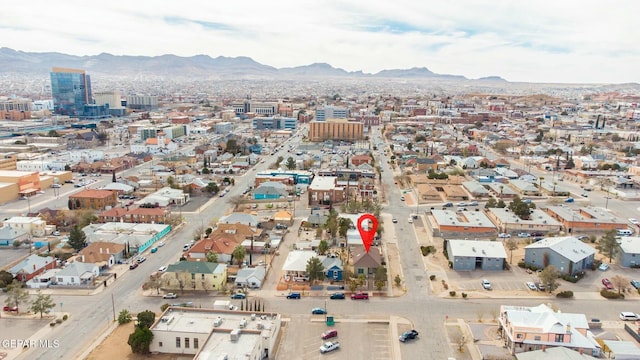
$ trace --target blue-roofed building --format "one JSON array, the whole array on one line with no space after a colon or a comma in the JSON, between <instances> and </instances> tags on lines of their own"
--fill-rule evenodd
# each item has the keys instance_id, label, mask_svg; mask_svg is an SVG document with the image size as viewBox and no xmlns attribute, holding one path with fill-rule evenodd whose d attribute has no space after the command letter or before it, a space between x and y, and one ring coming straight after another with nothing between
<instances>
[{"instance_id":1,"label":"blue-roofed building","mask_svg":"<svg viewBox=\"0 0 640 360\"><path fill-rule=\"evenodd\" d=\"M545 268L550 265L555 266L561 274L575 274L591 268L595 257L595 249L574 237L570 236L566 237L561 237L547 238L529 245L525 247L525 263L540 268Z\"/></svg>"}]
</instances>

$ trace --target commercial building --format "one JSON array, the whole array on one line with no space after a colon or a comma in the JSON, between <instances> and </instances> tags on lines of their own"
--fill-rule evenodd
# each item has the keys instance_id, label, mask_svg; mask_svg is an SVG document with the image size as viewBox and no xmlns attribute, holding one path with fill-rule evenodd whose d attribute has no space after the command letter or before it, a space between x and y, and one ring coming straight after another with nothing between
<instances>
[{"instance_id":1,"label":"commercial building","mask_svg":"<svg viewBox=\"0 0 640 360\"><path fill-rule=\"evenodd\" d=\"M527 232L525 233L540 232L546 233L550 232L557 233L562 229L562 224L549 215L545 211L538 209L534 209L530 210L529 217L528 219L523 219L515 214L507 208L490 208L485 211L490 220L494 222L499 232L508 233L512 233Z\"/></svg>"},{"instance_id":2,"label":"commercial building","mask_svg":"<svg viewBox=\"0 0 640 360\"><path fill-rule=\"evenodd\" d=\"M72 210L76 209L95 210L103 210L114 207L118 204L117 192L115 191L96 189L86 189L69 196L69 209Z\"/></svg>"},{"instance_id":3,"label":"commercial building","mask_svg":"<svg viewBox=\"0 0 640 360\"><path fill-rule=\"evenodd\" d=\"M605 209L587 206L574 209L564 206L547 206L545 210L547 214L561 223L564 230L569 234L573 234L577 232L593 232L602 233L612 229L627 229L627 221L619 218L613 215Z\"/></svg>"},{"instance_id":4,"label":"commercial building","mask_svg":"<svg viewBox=\"0 0 640 360\"><path fill-rule=\"evenodd\" d=\"M503 270L507 256L502 242L492 241L466 240L447 240L447 253L452 264L452 269L458 271L487 270Z\"/></svg>"},{"instance_id":5,"label":"commercial building","mask_svg":"<svg viewBox=\"0 0 640 360\"><path fill-rule=\"evenodd\" d=\"M482 238L496 237L496 230L495 226L485 214L481 211L462 211L458 212L450 210L431 210L431 217L429 215L427 224L434 236L463 238L467 237Z\"/></svg>"},{"instance_id":6,"label":"commercial building","mask_svg":"<svg viewBox=\"0 0 640 360\"><path fill-rule=\"evenodd\" d=\"M345 119L349 116L349 111L347 108L331 106L324 106L316 109L315 121L322 122L326 121L329 119Z\"/></svg>"},{"instance_id":7,"label":"commercial building","mask_svg":"<svg viewBox=\"0 0 640 360\"><path fill-rule=\"evenodd\" d=\"M108 105L96 105L93 100L90 77L84 70L53 67L51 74L50 72L52 95L54 102L54 112L59 115L64 115L81 118L103 118L109 116L109 109Z\"/></svg>"},{"instance_id":8,"label":"commercial building","mask_svg":"<svg viewBox=\"0 0 640 360\"><path fill-rule=\"evenodd\" d=\"M41 189L40 177L38 172L24 171L0 170L0 203L3 203L15 200L21 197L28 197L34 195L37 191Z\"/></svg>"},{"instance_id":9,"label":"commercial building","mask_svg":"<svg viewBox=\"0 0 640 360\"><path fill-rule=\"evenodd\" d=\"M285 129L290 130L295 130L297 126L297 119L289 117L274 116L272 117L257 117L252 120L253 129L260 130L281 130Z\"/></svg>"},{"instance_id":10,"label":"commercial building","mask_svg":"<svg viewBox=\"0 0 640 360\"><path fill-rule=\"evenodd\" d=\"M591 268L595 258L595 249L574 237L569 236L567 237L559 237L547 238L529 245L525 247L525 257L524 261L528 265L537 267L541 269L553 264L562 275L567 274L572 275Z\"/></svg>"},{"instance_id":11,"label":"commercial building","mask_svg":"<svg viewBox=\"0 0 640 360\"><path fill-rule=\"evenodd\" d=\"M150 95L130 95L126 97L126 106L128 109L140 111L148 111L157 110L159 106L158 103L158 97Z\"/></svg>"},{"instance_id":12,"label":"commercial building","mask_svg":"<svg viewBox=\"0 0 640 360\"><path fill-rule=\"evenodd\" d=\"M320 142L328 140L349 141L364 140L364 124L359 122L350 122L345 119L329 119L325 121L311 121L309 124L309 139L313 142Z\"/></svg>"},{"instance_id":13,"label":"commercial building","mask_svg":"<svg viewBox=\"0 0 640 360\"><path fill-rule=\"evenodd\" d=\"M281 314L274 313L239 311L231 311L208 309L198 309L172 306L166 309L150 329L154 336L149 348L152 353L160 353L186 355L192 355L194 360L223 359L234 359L259 360L273 357L281 326Z\"/></svg>"}]
</instances>

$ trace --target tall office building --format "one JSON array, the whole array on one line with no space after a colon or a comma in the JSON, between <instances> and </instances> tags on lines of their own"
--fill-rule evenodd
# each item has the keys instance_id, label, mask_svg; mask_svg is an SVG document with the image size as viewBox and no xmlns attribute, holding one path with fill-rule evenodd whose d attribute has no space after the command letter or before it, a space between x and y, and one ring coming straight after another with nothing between
<instances>
[{"instance_id":1,"label":"tall office building","mask_svg":"<svg viewBox=\"0 0 640 360\"><path fill-rule=\"evenodd\" d=\"M348 109L343 107L328 106L324 106L316 109L316 113L315 120L318 121L325 121L329 119L348 118L349 113Z\"/></svg>"},{"instance_id":2,"label":"tall office building","mask_svg":"<svg viewBox=\"0 0 640 360\"><path fill-rule=\"evenodd\" d=\"M51 81L52 95L54 102L54 113L61 115L66 115L74 117L82 117L85 112L85 105L92 104L92 95L90 77L84 70L53 67L51 74L50 72Z\"/></svg>"}]
</instances>

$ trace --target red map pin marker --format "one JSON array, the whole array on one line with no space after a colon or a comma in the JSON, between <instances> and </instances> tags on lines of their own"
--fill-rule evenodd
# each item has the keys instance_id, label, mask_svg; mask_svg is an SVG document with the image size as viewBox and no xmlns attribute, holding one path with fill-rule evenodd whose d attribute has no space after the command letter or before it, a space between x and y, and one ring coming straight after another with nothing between
<instances>
[{"instance_id":1,"label":"red map pin marker","mask_svg":"<svg viewBox=\"0 0 640 360\"><path fill-rule=\"evenodd\" d=\"M357 227L361 236L362 241L366 251L368 253L371 245L374 239L377 229L378 225L378 221L374 215L370 214L365 214L360 216L357 222ZM365 229L363 226L363 222L368 220L372 223Z\"/></svg>"}]
</instances>

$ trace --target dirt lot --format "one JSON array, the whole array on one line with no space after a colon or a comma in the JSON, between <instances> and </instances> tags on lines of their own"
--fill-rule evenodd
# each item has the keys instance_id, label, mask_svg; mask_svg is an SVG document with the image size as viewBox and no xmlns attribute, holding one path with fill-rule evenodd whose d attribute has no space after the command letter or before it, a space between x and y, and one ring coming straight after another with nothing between
<instances>
[{"instance_id":1,"label":"dirt lot","mask_svg":"<svg viewBox=\"0 0 640 360\"><path fill-rule=\"evenodd\" d=\"M117 327L114 332L110 335L98 346L91 352L87 358L89 360L111 360L115 359L132 360L154 359L155 360L177 360L192 359L193 356L187 357L176 355L161 354L153 355L141 355L133 354L130 347L127 343L129 335L133 332L134 328L133 321L131 323Z\"/></svg>"}]
</instances>

